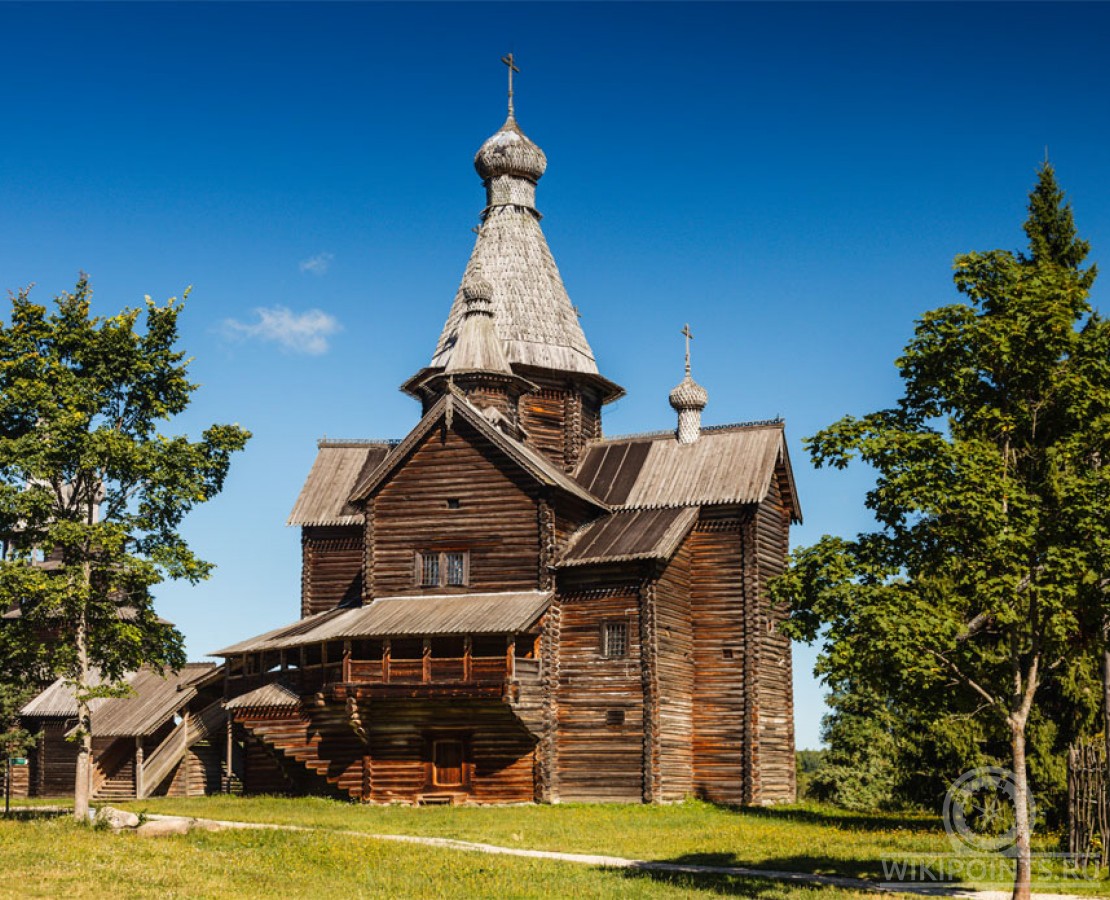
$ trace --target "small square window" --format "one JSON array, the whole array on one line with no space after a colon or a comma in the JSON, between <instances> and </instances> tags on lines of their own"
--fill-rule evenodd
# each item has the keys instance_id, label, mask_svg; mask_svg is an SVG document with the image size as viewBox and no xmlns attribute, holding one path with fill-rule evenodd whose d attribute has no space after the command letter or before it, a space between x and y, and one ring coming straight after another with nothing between
<instances>
[{"instance_id":1,"label":"small square window","mask_svg":"<svg viewBox=\"0 0 1110 900\"><path fill-rule=\"evenodd\" d=\"M446 500L446 505L448 509L459 509L461 506L461 502L459 498L450 498Z\"/></svg>"},{"instance_id":2,"label":"small square window","mask_svg":"<svg viewBox=\"0 0 1110 900\"><path fill-rule=\"evenodd\" d=\"M619 621L615 622L606 622L602 624L601 637L601 656L608 658L620 658L628 655L628 629L627 622Z\"/></svg>"},{"instance_id":3,"label":"small square window","mask_svg":"<svg viewBox=\"0 0 1110 900\"><path fill-rule=\"evenodd\" d=\"M625 722L625 710L621 709L606 709L605 722L607 726L622 726Z\"/></svg>"}]
</instances>

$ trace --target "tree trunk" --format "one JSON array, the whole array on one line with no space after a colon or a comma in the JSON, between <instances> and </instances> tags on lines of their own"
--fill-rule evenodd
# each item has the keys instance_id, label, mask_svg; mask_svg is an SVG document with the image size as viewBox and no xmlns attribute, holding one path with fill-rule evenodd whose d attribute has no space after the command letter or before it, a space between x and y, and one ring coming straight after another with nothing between
<instances>
[{"instance_id":1,"label":"tree trunk","mask_svg":"<svg viewBox=\"0 0 1110 900\"><path fill-rule=\"evenodd\" d=\"M1105 750L1102 782L1103 786L1103 795L1100 799L1102 804L1102 815L1098 816L1098 822L1104 822L1106 813L1110 813L1110 614L1104 614L1103 631L1102 676L1104 737ZM1106 847L1102 851L1102 857L1099 861L1099 867L1110 863L1107 859ZM1101 835L1104 844L1109 835Z\"/></svg>"},{"instance_id":2,"label":"tree trunk","mask_svg":"<svg viewBox=\"0 0 1110 900\"><path fill-rule=\"evenodd\" d=\"M1029 793L1026 758L1025 720L1019 722L1011 720L1012 757L1014 782L1015 860L1015 881L1012 896L1013 900L1031 900L1031 825L1029 817Z\"/></svg>"},{"instance_id":3,"label":"tree trunk","mask_svg":"<svg viewBox=\"0 0 1110 900\"><path fill-rule=\"evenodd\" d=\"M87 695L89 686L89 670L86 623L83 614L79 621L75 636L79 673L78 682L75 686L78 714L78 749L76 767L74 805L74 818L79 822L87 822L89 808L91 781L92 737L91 732L91 712Z\"/></svg>"}]
</instances>

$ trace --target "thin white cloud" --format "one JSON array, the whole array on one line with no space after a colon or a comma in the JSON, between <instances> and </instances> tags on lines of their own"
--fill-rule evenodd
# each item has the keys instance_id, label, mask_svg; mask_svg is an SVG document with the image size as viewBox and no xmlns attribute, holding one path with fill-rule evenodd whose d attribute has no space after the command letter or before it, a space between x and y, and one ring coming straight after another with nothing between
<instances>
[{"instance_id":1,"label":"thin white cloud","mask_svg":"<svg viewBox=\"0 0 1110 900\"><path fill-rule=\"evenodd\" d=\"M223 330L227 336L243 340L256 340L275 343L291 352L313 355L325 354L329 348L328 338L342 330L342 326L335 317L318 309L311 309L301 313L295 313L282 305L268 308L257 308L253 311L258 317L258 322L244 323L234 319L224 319Z\"/></svg>"},{"instance_id":2,"label":"thin white cloud","mask_svg":"<svg viewBox=\"0 0 1110 900\"><path fill-rule=\"evenodd\" d=\"M334 260L334 254L326 252L322 252L299 262L299 268L302 273L309 273L319 276L324 275L328 270L332 261Z\"/></svg>"}]
</instances>

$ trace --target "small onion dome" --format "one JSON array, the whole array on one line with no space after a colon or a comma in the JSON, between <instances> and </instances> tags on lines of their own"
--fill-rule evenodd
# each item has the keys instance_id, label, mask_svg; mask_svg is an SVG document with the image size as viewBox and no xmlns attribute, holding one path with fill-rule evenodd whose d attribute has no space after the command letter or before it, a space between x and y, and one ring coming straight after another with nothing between
<instances>
[{"instance_id":1,"label":"small onion dome","mask_svg":"<svg viewBox=\"0 0 1110 900\"><path fill-rule=\"evenodd\" d=\"M700 410L704 409L708 401L708 393L704 388L693 380L688 373L681 383L670 392L669 402L673 409L680 412L687 409Z\"/></svg>"},{"instance_id":2,"label":"small onion dome","mask_svg":"<svg viewBox=\"0 0 1110 900\"><path fill-rule=\"evenodd\" d=\"M463 282L461 288L462 297L468 309L473 308L484 311L489 312L493 294L493 285L480 275L475 275L466 278Z\"/></svg>"},{"instance_id":3,"label":"small onion dome","mask_svg":"<svg viewBox=\"0 0 1110 900\"><path fill-rule=\"evenodd\" d=\"M475 156L474 166L483 181L499 175L513 175L523 177L535 183L544 174L547 164L546 156L540 148L522 133L512 114L502 127L482 145Z\"/></svg>"}]
</instances>

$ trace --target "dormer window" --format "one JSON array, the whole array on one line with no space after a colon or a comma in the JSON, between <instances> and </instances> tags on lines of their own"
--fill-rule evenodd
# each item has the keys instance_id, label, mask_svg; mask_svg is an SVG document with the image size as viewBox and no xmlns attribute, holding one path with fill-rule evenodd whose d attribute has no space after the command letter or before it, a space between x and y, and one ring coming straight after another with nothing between
<instances>
[{"instance_id":1,"label":"dormer window","mask_svg":"<svg viewBox=\"0 0 1110 900\"><path fill-rule=\"evenodd\" d=\"M416 556L416 572L418 585L422 587L445 587L466 586L469 580L469 555L467 551L454 550L452 551L419 551Z\"/></svg>"}]
</instances>

